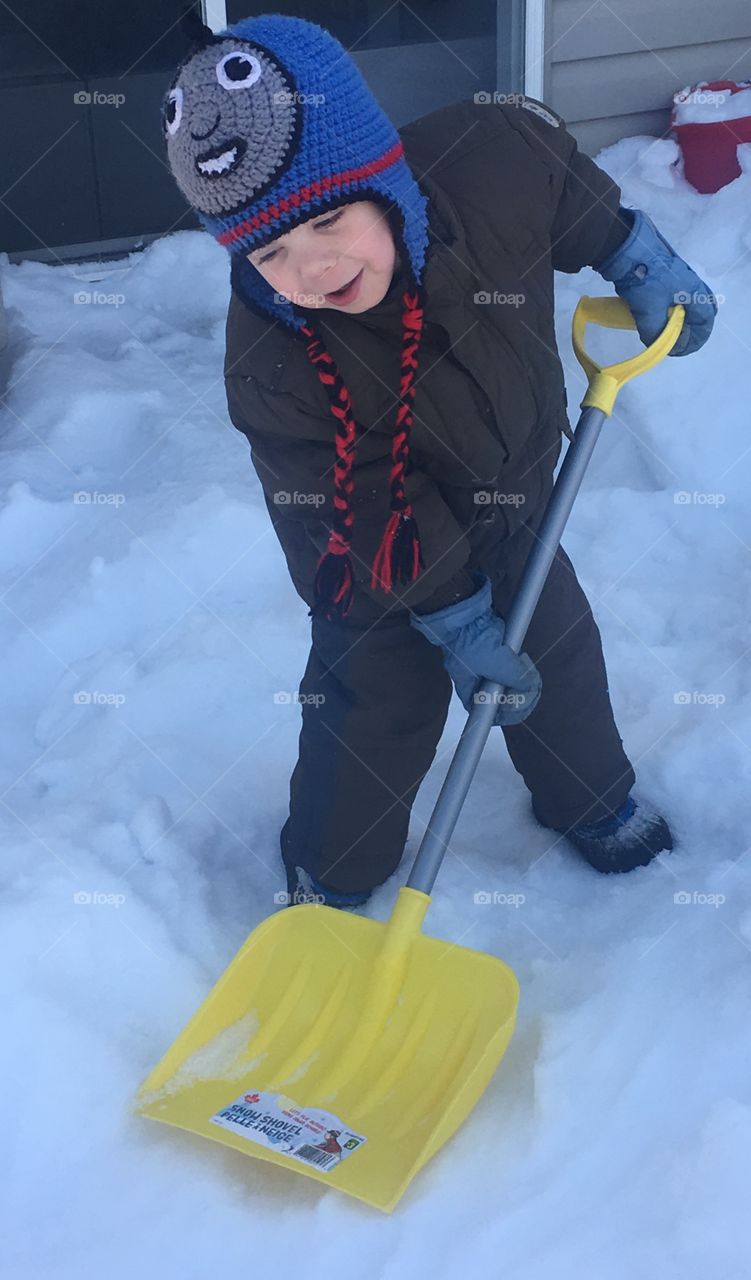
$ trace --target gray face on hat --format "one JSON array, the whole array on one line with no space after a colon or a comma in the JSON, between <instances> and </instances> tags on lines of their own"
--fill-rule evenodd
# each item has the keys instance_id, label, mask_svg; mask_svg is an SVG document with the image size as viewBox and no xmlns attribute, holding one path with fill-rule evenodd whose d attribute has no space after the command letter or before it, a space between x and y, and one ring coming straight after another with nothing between
<instances>
[{"instance_id":1,"label":"gray face on hat","mask_svg":"<svg viewBox=\"0 0 751 1280\"><path fill-rule=\"evenodd\" d=\"M163 117L169 163L178 185L191 205L210 216L221 216L247 206L275 182L295 156L295 142L300 123L292 78L271 54L260 47L237 38L224 38L211 42L183 64L164 102Z\"/></svg>"}]
</instances>

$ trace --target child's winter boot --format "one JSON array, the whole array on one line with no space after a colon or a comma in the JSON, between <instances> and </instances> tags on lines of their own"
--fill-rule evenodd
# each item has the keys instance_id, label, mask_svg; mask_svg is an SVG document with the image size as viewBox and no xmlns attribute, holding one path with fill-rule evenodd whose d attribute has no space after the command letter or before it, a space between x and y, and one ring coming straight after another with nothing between
<instances>
[{"instance_id":1,"label":"child's winter boot","mask_svg":"<svg viewBox=\"0 0 751 1280\"><path fill-rule=\"evenodd\" d=\"M626 872L647 864L661 852L669 852L673 847L672 835L666 822L661 816L630 794L615 813L596 823L578 825L570 829L552 828L562 832L596 870L603 873Z\"/></svg>"}]
</instances>

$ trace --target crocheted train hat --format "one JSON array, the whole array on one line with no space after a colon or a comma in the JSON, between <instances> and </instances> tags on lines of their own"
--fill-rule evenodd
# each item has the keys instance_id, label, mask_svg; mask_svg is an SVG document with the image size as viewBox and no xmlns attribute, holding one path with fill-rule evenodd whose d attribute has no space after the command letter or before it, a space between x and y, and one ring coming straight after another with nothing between
<instances>
[{"instance_id":1,"label":"crocheted train hat","mask_svg":"<svg viewBox=\"0 0 751 1280\"><path fill-rule=\"evenodd\" d=\"M247 254L329 208L360 200L372 200L384 206L404 268L401 369L390 469L390 516L371 568L371 586L390 592L393 584L413 581L424 567L417 527L404 487L418 350L423 326L422 280L428 237L427 201L405 161L401 139L344 47L331 33L311 22L275 13L242 20L215 34L205 27L180 65L162 106L168 162L178 185L205 227L232 255L234 281L250 307L285 324L306 341L307 355L326 391L336 424L333 517L327 548L319 560L315 578L315 604L308 614L342 620L351 608L354 582L350 553L354 522L352 504L356 427L351 400L340 373L304 308L276 294L247 258Z\"/></svg>"}]
</instances>

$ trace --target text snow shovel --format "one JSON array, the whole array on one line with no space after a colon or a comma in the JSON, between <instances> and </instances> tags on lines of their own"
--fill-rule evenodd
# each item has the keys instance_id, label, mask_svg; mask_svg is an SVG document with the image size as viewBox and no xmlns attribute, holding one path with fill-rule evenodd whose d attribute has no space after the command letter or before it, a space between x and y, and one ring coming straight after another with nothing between
<instances>
[{"instance_id":1,"label":"text snow shovel","mask_svg":"<svg viewBox=\"0 0 751 1280\"><path fill-rule=\"evenodd\" d=\"M466 723L406 886L401 889L391 918L384 923L317 904L296 905L274 914L253 931L186 1027L142 1085L134 1102L140 1113L196 1133L292 1171L305 1174L386 1211L392 1210L416 1173L460 1125L481 1096L508 1044L515 1020L519 986L512 970L496 957L423 935L421 928L436 877L494 719L503 686L485 680ZM619 299L581 298L573 319L573 347L590 380L574 439L567 452L507 621L506 640L519 652L602 423L611 412L618 390L628 379L656 365L672 348L682 327L683 307L673 307L665 330L651 346L630 360L601 369L582 349L586 321L616 328L635 328L630 311Z\"/></svg>"}]
</instances>

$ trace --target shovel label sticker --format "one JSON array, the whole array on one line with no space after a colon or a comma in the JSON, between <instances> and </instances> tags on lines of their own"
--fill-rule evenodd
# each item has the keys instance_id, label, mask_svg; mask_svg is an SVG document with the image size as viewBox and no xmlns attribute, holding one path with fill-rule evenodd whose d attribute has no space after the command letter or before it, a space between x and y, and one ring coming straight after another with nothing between
<instances>
[{"instance_id":1,"label":"shovel label sticker","mask_svg":"<svg viewBox=\"0 0 751 1280\"><path fill-rule=\"evenodd\" d=\"M250 1141L328 1173L367 1141L364 1136L348 1129L341 1119L329 1112L318 1108L300 1108L286 1095L249 1090L210 1118L210 1122L244 1137Z\"/></svg>"}]
</instances>

